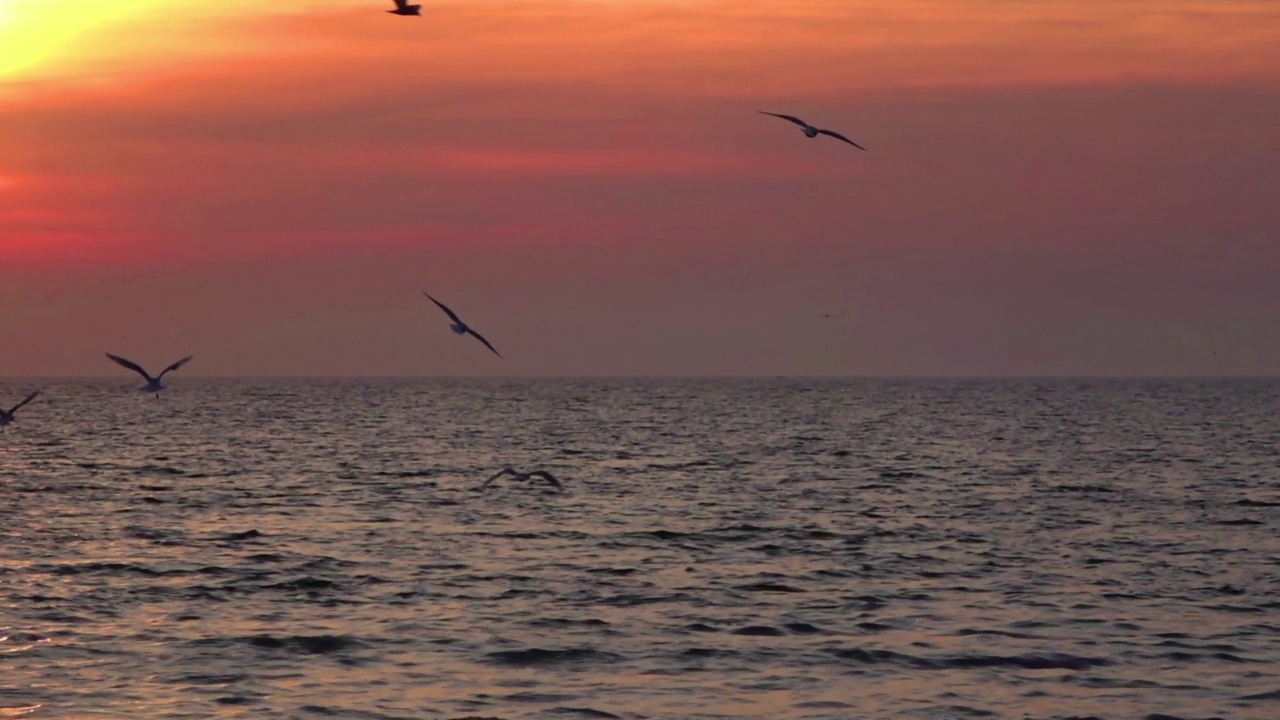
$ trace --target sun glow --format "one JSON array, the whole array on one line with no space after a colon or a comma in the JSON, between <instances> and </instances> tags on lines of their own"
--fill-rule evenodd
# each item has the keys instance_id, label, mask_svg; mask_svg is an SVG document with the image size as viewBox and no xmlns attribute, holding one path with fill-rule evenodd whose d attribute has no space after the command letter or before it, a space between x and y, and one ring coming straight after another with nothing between
<instances>
[{"instance_id":1,"label":"sun glow","mask_svg":"<svg viewBox=\"0 0 1280 720\"><path fill-rule=\"evenodd\" d=\"M246 0L225 0L211 8L178 6L167 0L0 0L0 82L29 80L84 72L92 74L107 69L100 66L105 62L113 69L159 62L176 55L208 51L210 43L223 43L216 21L243 16L252 5Z\"/></svg>"},{"instance_id":2,"label":"sun glow","mask_svg":"<svg viewBox=\"0 0 1280 720\"><path fill-rule=\"evenodd\" d=\"M43 0L0 0L0 60L0 78L23 77L36 68L58 64L58 59L74 49L94 47L94 30L135 19L148 9L154 9L159 5L151 0L114 0L108 3L79 0L60 0L54 3Z\"/></svg>"}]
</instances>

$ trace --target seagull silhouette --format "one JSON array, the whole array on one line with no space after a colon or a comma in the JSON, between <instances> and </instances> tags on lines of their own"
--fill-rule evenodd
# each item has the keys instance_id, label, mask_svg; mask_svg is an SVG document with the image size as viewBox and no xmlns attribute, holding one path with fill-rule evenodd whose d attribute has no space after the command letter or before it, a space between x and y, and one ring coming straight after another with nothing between
<instances>
[{"instance_id":1,"label":"seagull silhouette","mask_svg":"<svg viewBox=\"0 0 1280 720\"><path fill-rule=\"evenodd\" d=\"M141 388L141 392L155 393L158 399L160 392L166 388L162 383L162 379L168 372L177 370L190 361L195 356L188 356L170 365L158 375L153 377L141 366L129 360L106 352L108 358L120 365L136 372L147 381L147 385Z\"/></svg>"},{"instance_id":2,"label":"seagull silhouette","mask_svg":"<svg viewBox=\"0 0 1280 720\"><path fill-rule=\"evenodd\" d=\"M397 9L385 11L389 13L405 16L421 16L421 5L411 5L407 4L407 0L394 0Z\"/></svg>"},{"instance_id":3,"label":"seagull silhouette","mask_svg":"<svg viewBox=\"0 0 1280 720\"><path fill-rule=\"evenodd\" d=\"M558 489L563 489L562 484L553 476L547 471L539 470L527 473L518 471L510 467L507 467L488 479L481 487L486 487L492 482L505 475L510 475L512 479L518 482L527 482L535 478L543 480Z\"/></svg>"},{"instance_id":4,"label":"seagull silhouette","mask_svg":"<svg viewBox=\"0 0 1280 720\"><path fill-rule=\"evenodd\" d=\"M422 294L437 305L452 320L451 329L458 335L469 334L473 336L500 358L502 357L494 347L481 335L465 323L448 307L427 293L423 289Z\"/></svg>"},{"instance_id":5,"label":"seagull silhouette","mask_svg":"<svg viewBox=\"0 0 1280 720\"><path fill-rule=\"evenodd\" d=\"M805 135L810 138L814 138L820 134L836 138L852 145L857 148L865 151L866 149L842 135L833 131L818 128L798 118L793 116L762 111L757 111L763 114L787 120L802 127Z\"/></svg>"},{"instance_id":6,"label":"seagull silhouette","mask_svg":"<svg viewBox=\"0 0 1280 720\"><path fill-rule=\"evenodd\" d=\"M15 420L15 413L24 406L31 402L40 393L38 391L33 392L22 401L12 408L8 410L0 409L0 433L4 432L6 427Z\"/></svg>"}]
</instances>

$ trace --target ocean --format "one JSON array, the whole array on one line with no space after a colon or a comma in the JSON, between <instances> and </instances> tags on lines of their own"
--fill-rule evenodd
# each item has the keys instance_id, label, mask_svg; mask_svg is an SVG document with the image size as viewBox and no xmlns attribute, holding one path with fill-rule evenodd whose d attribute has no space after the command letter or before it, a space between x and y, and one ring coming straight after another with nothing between
<instances>
[{"instance_id":1,"label":"ocean","mask_svg":"<svg viewBox=\"0 0 1280 720\"><path fill-rule=\"evenodd\" d=\"M0 437L0 718L481 718L559 720L627 718L1142 720L1275 720L1280 704L1280 380L211 380L177 375L161 399L135 392L135 380L0 383L0 403L8 407L38 385L45 390ZM552 471L565 490L503 480L481 489L486 478L506 466Z\"/></svg>"}]
</instances>

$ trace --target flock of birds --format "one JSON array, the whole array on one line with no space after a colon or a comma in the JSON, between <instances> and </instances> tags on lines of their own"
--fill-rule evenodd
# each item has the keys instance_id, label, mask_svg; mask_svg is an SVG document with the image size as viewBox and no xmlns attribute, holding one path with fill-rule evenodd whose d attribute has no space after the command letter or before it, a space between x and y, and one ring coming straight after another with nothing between
<instances>
[{"instance_id":1,"label":"flock of birds","mask_svg":"<svg viewBox=\"0 0 1280 720\"><path fill-rule=\"evenodd\" d=\"M145 383L138 391L153 394L158 399L162 391L166 389L163 380L168 373L178 370L194 359L194 355L187 356L165 367L161 372L154 376L139 363L107 352L106 357L117 364L136 373L144 379ZM550 473L544 470L522 472L510 467L506 467L482 483L481 488L485 488L502 477L509 476L514 482L527 483L537 480L559 490L563 489L562 483ZM503 357L487 339L464 322L452 309L423 290L422 294L449 317L451 330L458 335L471 335L497 356ZM33 401L41 392L37 390L31 393L18 404L7 410L0 408L0 434L15 421L16 412Z\"/></svg>"},{"instance_id":2,"label":"flock of birds","mask_svg":"<svg viewBox=\"0 0 1280 720\"><path fill-rule=\"evenodd\" d=\"M154 394L158 399L165 386L162 379L169 373L178 370L192 360L194 356L188 356L169 365L157 375L152 376L141 364L107 352L106 357L120 365L139 374L147 382L139 391ZM452 309L423 290L422 294L448 316L451 330L458 335L471 335L497 356L503 357L486 338L461 319ZM786 120L800 127L805 136L811 139L824 135L837 139L865 152L866 148L837 132L815 126L796 116L763 111L758 111L762 114ZM507 466L487 480L481 487L485 487L507 475L517 482L541 481L558 489L563 487L559 480L545 470L522 472ZM35 391L9 410L0 409L0 434L13 422L17 411L34 400L41 392ZM386 12L397 15L421 17L421 5L409 4L407 0L393 0L396 8Z\"/></svg>"}]
</instances>

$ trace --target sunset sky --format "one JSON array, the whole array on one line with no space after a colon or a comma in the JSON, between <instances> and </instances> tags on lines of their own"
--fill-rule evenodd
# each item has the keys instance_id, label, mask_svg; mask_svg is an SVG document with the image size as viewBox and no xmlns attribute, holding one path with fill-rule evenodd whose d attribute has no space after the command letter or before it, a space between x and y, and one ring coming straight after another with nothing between
<instances>
[{"instance_id":1,"label":"sunset sky","mask_svg":"<svg viewBox=\"0 0 1280 720\"><path fill-rule=\"evenodd\" d=\"M120 375L103 351L155 366L195 353L184 375L1259 375L1280 373L1280 0L893 0L423 0L423 18L389 16L390 0L220 0L203 4L153 0L0 0L0 377ZM419 287L450 304L502 350L505 361L453 333ZM756 113L789 112L845 133L869 153Z\"/></svg>"}]
</instances>

